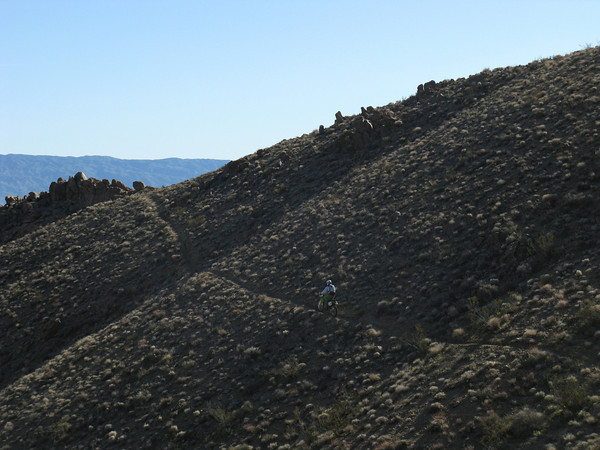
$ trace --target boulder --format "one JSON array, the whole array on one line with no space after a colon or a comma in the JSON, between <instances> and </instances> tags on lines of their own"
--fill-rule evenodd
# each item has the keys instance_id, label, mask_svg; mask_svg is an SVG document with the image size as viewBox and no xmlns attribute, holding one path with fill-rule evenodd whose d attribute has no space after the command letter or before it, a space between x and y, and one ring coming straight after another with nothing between
<instances>
[{"instance_id":1,"label":"boulder","mask_svg":"<svg viewBox=\"0 0 600 450\"><path fill-rule=\"evenodd\" d=\"M145 184L141 181L134 181L133 184L133 188L137 191L143 191L145 188Z\"/></svg>"},{"instance_id":2,"label":"boulder","mask_svg":"<svg viewBox=\"0 0 600 450\"><path fill-rule=\"evenodd\" d=\"M110 186L122 189L126 189L126 186L120 181L113 179Z\"/></svg>"},{"instance_id":3,"label":"boulder","mask_svg":"<svg viewBox=\"0 0 600 450\"><path fill-rule=\"evenodd\" d=\"M18 197L12 196L6 196L5 198L5 202L7 206L10 206L16 204L18 200Z\"/></svg>"},{"instance_id":4,"label":"boulder","mask_svg":"<svg viewBox=\"0 0 600 450\"><path fill-rule=\"evenodd\" d=\"M75 178L74 176L76 182L79 183L88 179L86 175L82 172L80 171L75 174Z\"/></svg>"}]
</instances>

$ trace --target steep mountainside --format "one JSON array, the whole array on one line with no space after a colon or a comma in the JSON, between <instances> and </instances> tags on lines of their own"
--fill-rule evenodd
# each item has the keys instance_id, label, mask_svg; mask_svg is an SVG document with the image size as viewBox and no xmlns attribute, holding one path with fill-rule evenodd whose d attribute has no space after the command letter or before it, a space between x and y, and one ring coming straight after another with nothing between
<instances>
[{"instance_id":1,"label":"steep mountainside","mask_svg":"<svg viewBox=\"0 0 600 450\"><path fill-rule=\"evenodd\" d=\"M219 168L229 161L224 160L167 158L159 160L130 160L101 156L69 157L23 155L18 154L0 155L0 199L4 200L5 196L26 196L31 192L39 193L48 189L49 184L59 178L82 171L88 176L99 179L117 179L131 187L134 181L139 180L150 186L160 187L177 183Z\"/></svg>"},{"instance_id":2,"label":"steep mountainside","mask_svg":"<svg viewBox=\"0 0 600 450\"><path fill-rule=\"evenodd\" d=\"M600 443L597 427L600 416L600 272L599 186L600 182L600 47L568 55L419 87L415 97L380 108L364 108L360 117L337 116L335 125L277 144L197 178L160 189L142 191L89 207L0 246L0 441L3 448L61 447L114 448L516 448L596 448ZM339 315L334 318L315 310L317 294L328 278L338 286Z\"/></svg>"}]
</instances>

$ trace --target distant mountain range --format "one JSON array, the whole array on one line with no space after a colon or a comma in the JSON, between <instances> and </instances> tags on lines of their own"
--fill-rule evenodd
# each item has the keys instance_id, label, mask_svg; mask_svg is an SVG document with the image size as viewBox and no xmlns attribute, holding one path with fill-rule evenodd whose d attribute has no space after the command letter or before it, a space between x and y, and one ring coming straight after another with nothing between
<instances>
[{"instance_id":1,"label":"distant mountain range","mask_svg":"<svg viewBox=\"0 0 600 450\"><path fill-rule=\"evenodd\" d=\"M103 156L66 157L50 156L40 156L16 154L0 155L0 204L4 203L5 196L24 196L32 192L47 191L51 182L61 177L65 179L80 171L88 177L121 181L131 188L133 181L139 180L150 186L159 187L177 183L217 169L226 164L229 160L201 159L187 159L171 158L156 160L129 160Z\"/></svg>"}]
</instances>

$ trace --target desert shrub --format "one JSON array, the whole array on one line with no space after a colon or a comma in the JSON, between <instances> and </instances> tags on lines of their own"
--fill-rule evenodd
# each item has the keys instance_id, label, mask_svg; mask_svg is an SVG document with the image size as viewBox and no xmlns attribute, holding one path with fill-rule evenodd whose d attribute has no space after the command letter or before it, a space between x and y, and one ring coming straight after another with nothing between
<instances>
[{"instance_id":1,"label":"desert shrub","mask_svg":"<svg viewBox=\"0 0 600 450\"><path fill-rule=\"evenodd\" d=\"M511 414L505 416L501 416L492 411L485 416L480 418L478 423L481 436L480 440L483 445L488 448L497 448L502 446L508 439L513 438L524 439L545 428L546 424L546 418L543 414L527 406Z\"/></svg>"},{"instance_id":2,"label":"desert shrub","mask_svg":"<svg viewBox=\"0 0 600 450\"><path fill-rule=\"evenodd\" d=\"M531 436L535 432L544 429L546 423L544 414L534 410L527 406L508 417L509 427L509 433L511 437L524 438Z\"/></svg>"},{"instance_id":3,"label":"desert shrub","mask_svg":"<svg viewBox=\"0 0 600 450\"><path fill-rule=\"evenodd\" d=\"M299 363L297 357L290 357L282 362L279 366L269 371L265 371L264 375L268 377L274 377L279 378L285 381L293 379L297 377L306 365L303 363Z\"/></svg>"},{"instance_id":4,"label":"desert shrub","mask_svg":"<svg viewBox=\"0 0 600 450\"><path fill-rule=\"evenodd\" d=\"M480 441L483 446L492 448L501 446L503 442L507 440L509 436L510 423L507 419L500 416L495 412L492 411L485 416L479 418L478 424L480 433L481 434Z\"/></svg>"},{"instance_id":5,"label":"desert shrub","mask_svg":"<svg viewBox=\"0 0 600 450\"><path fill-rule=\"evenodd\" d=\"M11 284L7 286L7 294L6 294L9 301L10 302L12 302L18 300L23 296L25 289L24 285L21 282L17 283Z\"/></svg>"},{"instance_id":6,"label":"desert shrub","mask_svg":"<svg viewBox=\"0 0 600 450\"><path fill-rule=\"evenodd\" d=\"M406 342L412 347L418 351L423 354L427 353L432 339L428 339L423 328L420 324L417 324L413 333L406 338Z\"/></svg>"},{"instance_id":7,"label":"desert shrub","mask_svg":"<svg viewBox=\"0 0 600 450\"><path fill-rule=\"evenodd\" d=\"M584 407L585 407L588 401L587 392L584 386L579 382L575 376L555 376L550 383L553 393L562 407L572 412L578 412Z\"/></svg>"},{"instance_id":8,"label":"desert shrub","mask_svg":"<svg viewBox=\"0 0 600 450\"><path fill-rule=\"evenodd\" d=\"M468 317L471 324L474 328L479 330L492 329L502 329L502 324L498 322L498 318L508 314L512 309L518 298L516 294L510 293L507 299L499 298L485 305L481 305L477 297L475 296L468 298L467 301Z\"/></svg>"},{"instance_id":9,"label":"desert shrub","mask_svg":"<svg viewBox=\"0 0 600 450\"><path fill-rule=\"evenodd\" d=\"M206 407L207 415L212 418L216 423L212 431L215 436L223 436L230 433L235 417L234 412L226 409L219 405L214 404L209 402Z\"/></svg>"},{"instance_id":10,"label":"desert shrub","mask_svg":"<svg viewBox=\"0 0 600 450\"><path fill-rule=\"evenodd\" d=\"M59 441L64 439L67 437L72 426L69 422L69 416L63 416L61 419L50 426L50 430L54 441Z\"/></svg>"},{"instance_id":11,"label":"desert shrub","mask_svg":"<svg viewBox=\"0 0 600 450\"><path fill-rule=\"evenodd\" d=\"M359 412L355 402L358 397L343 391L341 398L328 407L323 407L311 422L306 422L297 407L294 412L296 431L309 447L314 444L318 436L324 433L329 433L333 436L338 436L343 435L353 419L357 417Z\"/></svg>"},{"instance_id":12,"label":"desert shrub","mask_svg":"<svg viewBox=\"0 0 600 450\"><path fill-rule=\"evenodd\" d=\"M461 177L461 173L459 172L454 168L448 168L447 170L446 168L445 176L444 174L446 184L448 184L460 179Z\"/></svg>"},{"instance_id":13,"label":"desert shrub","mask_svg":"<svg viewBox=\"0 0 600 450\"><path fill-rule=\"evenodd\" d=\"M260 356L262 352L260 348L255 346L251 346L243 350L243 354L246 359L255 359L259 357L257 356Z\"/></svg>"},{"instance_id":14,"label":"desert shrub","mask_svg":"<svg viewBox=\"0 0 600 450\"><path fill-rule=\"evenodd\" d=\"M538 87L535 87L525 92L520 100L525 104L530 106L536 104L541 103L546 96L546 92Z\"/></svg>"},{"instance_id":15,"label":"desert shrub","mask_svg":"<svg viewBox=\"0 0 600 450\"><path fill-rule=\"evenodd\" d=\"M295 424L296 428L296 432L310 449L314 443L316 439L317 434L315 428L313 424L306 423L302 418L300 410L296 407L294 411ZM292 426L289 426L287 430L288 434L294 434Z\"/></svg>"},{"instance_id":16,"label":"desert shrub","mask_svg":"<svg viewBox=\"0 0 600 450\"><path fill-rule=\"evenodd\" d=\"M180 218L184 216L186 212L186 210L184 207L180 206L176 206L172 211L173 216L177 217L175 218Z\"/></svg>"},{"instance_id":17,"label":"desert shrub","mask_svg":"<svg viewBox=\"0 0 600 450\"><path fill-rule=\"evenodd\" d=\"M196 365L196 361L192 359L191 359L184 361L182 365L184 369L190 369Z\"/></svg>"},{"instance_id":18,"label":"desert shrub","mask_svg":"<svg viewBox=\"0 0 600 450\"><path fill-rule=\"evenodd\" d=\"M187 227L194 230L201 228L206 222L206 218L201 215L197 215L187 220L186 223Z\"/></svg>"},{"instance_id":19,"label":"desert shrub","mask_svg":"<svg viewBox=\"0 0 600 450\"><path fill-rule=\"evenodd\" d=\"M132 406L141 406L145 404L151 400L152 399L152 395L148 390L144 390L136 393L128 397L129 404Z\"/></svg>"},{"instance_id":20,"label":"desert shrub","mask_svg":"<svg viewBox=\"0 0 600 450\"><path fill-rule=\"evenodd\" d=\"M600 327L600 305L593 301L588 301L585 306L576 313L574 320L574 326L578 333L586 336L593 335Z\"/></svg>"},{"instance_id":21,"label":"desert shrub","mask_svg":"<svg viewBox=\"0 0 600 450\"><path fill-rule=\"evenodd\" d=\"M378 317L384 315L389 314L389 315L397 313L397 302L392 299L393 300L384 300L380 301L377 303L377 307L376 314Z\"/></svg>"},{"instance_id":22,"label":"desert shrub","mask_svg":"<svg viewBox=\"0 0 600 450\"><path fill-rule=\"evenodd\" d=\"M346 394L329 407L324 409L321 414L318 415L315 426L318 432L322 433L328 431L333 431L335 435L339 435L343 433L343 431L351 422L358 412Z\"/></svg>"},{"instance_id":23,"label":"desert shrub","mask_svg":"<svg viewBox=\"0 0 600 450\"><path fill-rule=\"evenodd\" d=\"M278 183L273 190L273 192L276 196L277 195L287 192L289 189L288 185L284 183Z\"/></svg>"},{"instance_id":24,"label":"desert shrub","mask_svg":"<svg viewBox=\"0 0 600 450\"><path fill-rule=\"evenodd\" d=\"M565 207L572 210L587 209L593 207L595 204L595 200L593 196L589 194L583 193L572 193L566 195L564 199L565 203Z\"/></svg>"},{"instance_id":25,"label":"desert shrub","mask_svg":"<svg viewBox=\"0 0 600 450\"><path fill-rule=\"evenodd\" d=\"M541 232L539 235L529 242L528 251L529 255L533 258L534 265L540 266L547 262L555 256L557 251L555 244L554 232Z\"/></svg>"},{"instance_id":26,"label":"desert shrub","mask_svg":"<svg viewBox=\"0 0 600 450\"><path fill-rule=\"evenodd\" d=\"M457 340L461 340L459 341L465 340L466 336L465 331L463 328L457 328L453 330L452 331L452 337Z\"/></svg>"},{"instance_id":27,"label":"desert shrub","mask_svg":"<svg viewBox=\"0 0 600 450\"><path fill-rule=\"evenodd\" d=\"M552 353L542 350L537 349L533 349L527 353L527 357L521 361L521 367L525 369L532 369L538 367L549 367L556 363Z\"/></svg>"}]
</instances>

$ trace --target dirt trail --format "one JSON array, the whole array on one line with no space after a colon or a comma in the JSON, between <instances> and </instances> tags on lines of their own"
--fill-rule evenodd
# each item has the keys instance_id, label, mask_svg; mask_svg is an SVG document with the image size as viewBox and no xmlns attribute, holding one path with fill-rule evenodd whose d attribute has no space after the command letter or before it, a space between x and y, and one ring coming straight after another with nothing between
<instances>
[{"instance_id":1,"label":"dirt trail","mask_svg":"<svg viewBox=\"0 0 600 450\"><path fill-rule=\"evenodd\" d=\"M157 202L156 193L148 197L153 203L158 215L165 223L178 239L179 247L185 269L190 273L195 273L199 271L205 271L225 280L234 283L250 292L274 298L284 302L288 302L300 307L315 311L318 299L317 287L314 298L307 299L298 297L290 293L276 294L256 284L240 278L230 273L225 273L214 266L202 267L202 262L199 255L194 251L193 244L184 225L174 222L168 211ZM400 324L395 320L365 314L360 311L353 310L351 306L344 303L344 297L343 292L339 299L338 315L335 319L324 313L322 318L329 318L346 327L361 325L363 328L372 327L388 337L393 336L404 340L411 337L414 333L414 329Z\"/></svg>"},{"instance_id":2,"label":"dirt trail","mask_svg":"<svg viewBox=\"0 0 600 450\"><path fill-rule=\"evenodd\" d=\"M160 206L155 197L151 197L159 216L178 238L179 248L185 269L191 274L201 271L206 272L229 283L233 283L254 294L262 295L312 311L322 319L323 331L328 331L325 324L331 321L344 328L373 328L388 338L392 337L405 342L412 343L413 347L417 348L415 341L419 339L413 325L402 324L393 318L379 317L355 309L350 305L344 303L344 297L343 292L339 299L338 316L334 318L327 314L318 313L316 307L318 299L318 293L316 288L314 298L302 298L289 293L275 293L250 281L218 269L215 264L204 268L201 258L194 250L192 241L187 232L184 225L173 222L171 217L166 210ZM524 342L509 342L495 344L488 342L461 342L449 338L441 339L436 340L445 345L464 347L499 349L514 349L527 350L537 346ZM553 349L544 348L544 350L557 356L565 356Z\"/></svg>"}]
</instances>

